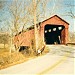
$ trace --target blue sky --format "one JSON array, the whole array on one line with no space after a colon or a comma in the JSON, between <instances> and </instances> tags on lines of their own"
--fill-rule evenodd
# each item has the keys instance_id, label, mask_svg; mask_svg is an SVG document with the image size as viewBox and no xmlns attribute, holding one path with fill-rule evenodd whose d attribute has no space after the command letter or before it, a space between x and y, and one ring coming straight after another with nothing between
<instances>
[{"instance_id":1,"label":"blue sky","mask_svg":"<svg viewBox=\"0 0 75 75\"><path fill-rule=\"evenodd\" d=\"M70 10L70 9L75 13L73 5L72 7L68 6L68 4L75 5L74 2L75 4L75 0L48 0L48 4L46 6L45 12L46 18L44 18L40 21L46 20L45 19L49 18L54 15L56 14L65 20L70 24L69 27L69 31L75 32L73 31L75 31L74 27L75 29L75 27L74 23L75 19L74 19L69 16L63 16L68 13L67 12L71 11ZM0 30L2 27L4 31L8 31L7 30L9 26L8 24L11 24L11 20L13 19L10 12L9 11L7 7L7 4L5 4L4 8L0 10ZM6 0L8 4L11 4L9 3L13 0ZM27 0L24 1L27 2ZM16 0L14 0L14 1L15 1ZM43 1L44 0L42 0L42 1ZM40 9L40 8L39 7L39 9Z\"/></svg>"}]
</instances>

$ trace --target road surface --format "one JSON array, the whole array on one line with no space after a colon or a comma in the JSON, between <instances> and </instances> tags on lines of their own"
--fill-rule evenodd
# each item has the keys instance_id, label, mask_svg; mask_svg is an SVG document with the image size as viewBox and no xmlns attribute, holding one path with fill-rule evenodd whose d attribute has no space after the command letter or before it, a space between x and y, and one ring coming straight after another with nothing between
<instances>
[{"instance_id":1,"label":"road surface","mask_svg":"<svg viewBox=\"0 0 75 75\"><path fill-rule=\"evenodd\" d=\"M50 48L50 52L43 56L38 57L34 59L32 59L26 62L13 66L7 68L2 70L0 70L0 74L36 74L40 75L45 74L52 74L50 75L55 74L60 74L58 75L63 74L69 74L74 75L74 53L75 49L74 48L61 45L60 46L56 45L57 46L47 46Z\"/></svg>"}]
</instances>

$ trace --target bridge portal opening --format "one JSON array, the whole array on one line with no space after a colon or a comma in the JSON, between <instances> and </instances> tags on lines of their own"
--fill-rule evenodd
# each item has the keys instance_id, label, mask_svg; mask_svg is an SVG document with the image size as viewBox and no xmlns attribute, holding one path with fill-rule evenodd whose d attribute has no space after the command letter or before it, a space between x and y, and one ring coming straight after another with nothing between
<instances>
[{"instance_id":1,"label":"bridge portal opening","mask_svg":"<svg viewBox=\"0 0 75 75\"><path fill-rule=\"evenodd\" d=\"M46 44L61 44L61 40L62 42L61 37L61 33L62 31L65 27L62 25L52 25L50 24L48 25L49 24L45 25L44 30L44 40Z\"/></svg>"}]
</instances>

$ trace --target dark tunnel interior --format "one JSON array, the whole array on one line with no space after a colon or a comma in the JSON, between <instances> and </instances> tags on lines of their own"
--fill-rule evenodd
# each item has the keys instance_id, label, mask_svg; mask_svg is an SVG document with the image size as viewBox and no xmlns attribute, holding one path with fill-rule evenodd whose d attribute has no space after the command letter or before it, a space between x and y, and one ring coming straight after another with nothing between
<instances>
[{"instance_id":1,"label":"dark tunnel interior","mask_svg":"<svg viewBox=\"0 0 75 75\"><path fill-rule=\"evenodd\" d=\"M47 24L46 26L45 24L44 33L44 40L46 44L61 44L61 32L64 28L64 26L62 25L55 25Z\"/></svg>"}]
</instances>

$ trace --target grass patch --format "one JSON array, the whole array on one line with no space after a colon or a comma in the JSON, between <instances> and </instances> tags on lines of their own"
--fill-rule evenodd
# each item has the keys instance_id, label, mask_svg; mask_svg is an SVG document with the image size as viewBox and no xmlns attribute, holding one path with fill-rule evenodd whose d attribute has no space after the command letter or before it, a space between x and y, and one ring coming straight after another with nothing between
<instances>
[{"instance_id":1,"label":"grass patch","mask_svg":"<svg viewBox=\"0 0 75 75\"><path fill-rule=\"evenodd\" d=\"M45 54L49 52L50 50L50 48L46 46L43 53Z\"/></svg>"},{"instance_id":2,"label":"grass patch","mask_svg":"<svg viewBox=\"0 0 75 75\"><path fill-rule=\"evenodd\" d=\"M10 54L8 49L4 49L0 48L0 69L6 68L10 66L11 66L22 63L30 59L30 58L34 58L28 55L26 57L23 53L19 52L13 52Z\"/></svg>"},{"instance_id":3,"label":"grass patch","mask_svg":"<svg viewBox=\"0 0 75 75\"><path fill-rule=\"evenodd\" d=\"M0 49L0 51L0 69L7 68L5 67L11 66L17 64L18 64L25 61L26 60L27 60L21 53L17 53L13 52L11 54L7 51L3 51L2 49L2 53Z\"/></svg>"},{"instance_id":4,"label":"grass patch","mask_svg":"<svg viewBox=\"0 0 75 75\"><path fill-rule=\"evenodd\" d=\"M29 53L27 54L25 53L25 51L22 51L22 52L12 52L11 54L9 53L9 49L6 48L5 50L4 48L0 48L0 69L3 69L8 67L11 66L22 63L26 61L32 59L38 56L36 56ZM46 46L44 51L43 51L43 54L41 56L44 55L50 51L48 49ZM40 55L39 56L40 56Z\"/></svg>"}]
</instances>

